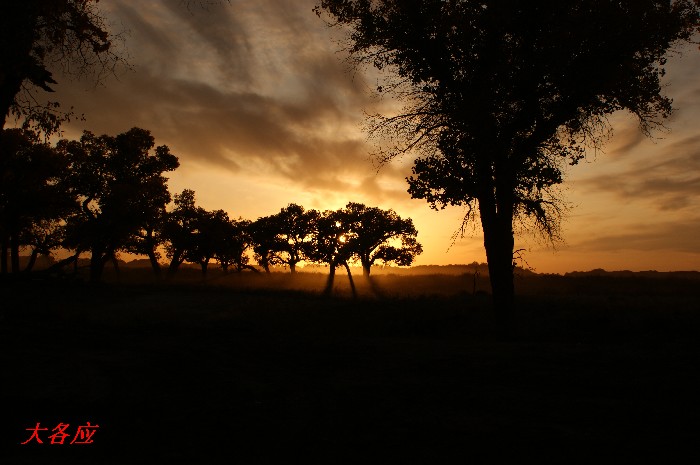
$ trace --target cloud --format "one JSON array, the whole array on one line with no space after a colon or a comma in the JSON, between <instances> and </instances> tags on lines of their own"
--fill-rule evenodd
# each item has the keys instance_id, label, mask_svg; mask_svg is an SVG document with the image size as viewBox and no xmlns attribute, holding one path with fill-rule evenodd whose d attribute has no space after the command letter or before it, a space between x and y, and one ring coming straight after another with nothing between
<instances>
[{"instance_id":1,"label":"cloud","mask_svg":"<svg viewBox=\"0 0 700 465\"><path fill-rule=\"evenodd\" d=\"M433 235L441 262L452 231L457 228L463 211L457 208L434 215L423 200L410 200L405 179L411 168L410 157L384 166L378 173L368 157L375 148L362 131L363 113L390 112L396 102L372 99L369 90L376 77L372 71L351 72L338 51L337 31L330 30L311 10L317 0L217 1L202 9L200 3L168 0L117 0L101 4L117 30L128 29L127 44L134 71L105 82L105 86L85 92L84 84L59 78L57 98L88 118L67 126L69 137L78 137L83 127L98 133L117 134L137 125L152 131L158 144L168 144L181 161L180 172L213 185L225 196L228 182L241 188L239 199L263 185L249 201L257 207L266 195L271 211L297 198L310 208L337 208L352 200L397 210L403 217L407 211L424 223L415 223L425 236ZM608 159L587 167L588 176L576 181L580 194L601 193L595 199L605 218L605 232L577 217L571 217L570 230L591 231L595 237L570 246L587 252L619 250L678 250L697 253L700 221L693 219L700 202L700 140L692 117L700 112L697 57L694 61L679 61L682 79L675 79L671 92L684 112L675 115L666 139L651 144L640 132L633 117L614 115L615 135L606 149ZM658 225L639 224L641 215L649 222L660 221ZM213 186L200 187L215 199ZM185 186L198 190L200 185Z\"/></svg>"},{"instance_id":2,"label":"cloud","mask_svg":"<svg viewBox=\"0 0 700 465\"><path fill-rule=\"evenodd\" d=\"M185 9L180 2L165 1L161 3L167 11L180 21L178 27L181 39L178 45L181 51L197 53L197 48L193 48L191 44L196 43L198 47L214 55L209 65L221 72L224 79L248 84L253 78L251 74L254 57L253 49L248 39L252 31L237 13L237 9L233 8L225 2L209 4L202 7L191 6ZM191 53L186 53L183 57L187 63L196 62ZM188 37L188 32L195 36L183 43L182 37Z\"/></svg>"},{"instance_id":3,"label":"cloud","mask_svg":"<svg viewBox=\"0 0 700 465\"><path fill-rule=\"evenodd\" d=\"M109 13L115 21L123 23L131 32L129 48L134 50L135 71L93 92L85 92L78 84L67 81L60 88L60 98L88 115L87 123L79 122L72 128L87 127L95 132L115 134L136 125L151 130L160 144L168 144L180 158L183 167L191 163L229 171L233 174L286 179L307 190L363 191L381 198L394 196L396 191L386 191L372 179L374 171L368 159L368 147L360 130L363 109L373 105L362 74L350 75L345 64L336 54L325 24L312 13L313 1L292 1L226 2L203 9L191 4L189 9L180 2L151 2L147 4L125 1L114 3Z\"/></svg>"},{"instance_id":4,"label":"cloud","mask_svg":"<svg viewBox=\"0 0 700 465\"><path fill-rule=\"evenodd\" d=\"M627 250L644 251L663 250L686 253L700 253L700 216L682 221L667 222L656 224L643 224L627 225L624 232L612 234L604 234L570 245L579 251L602 252L623 251Z\"/></svg>"},{"instance_id":5,"label":"cloud","mask_svg":"<svg viewBox=\"0 0 700 465\"><path fill-rule=\"evenodd\" d=\"M651 156L642 156L627 160L622 169L609 174L598 174L580 182L584 189L610 193L626 201L635 200L651 201L658 210L680 210L697 205L700 201L700 136L689 135L676 141L658 146Z\"/></svg>"}]
</instances>

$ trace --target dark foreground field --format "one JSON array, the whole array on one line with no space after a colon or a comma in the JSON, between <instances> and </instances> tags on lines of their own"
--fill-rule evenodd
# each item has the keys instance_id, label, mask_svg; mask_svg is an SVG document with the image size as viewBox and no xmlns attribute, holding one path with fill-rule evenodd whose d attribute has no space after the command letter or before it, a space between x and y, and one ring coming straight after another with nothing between
<instances>
[{"instance_id":1,"label":"dark foreground field","mask_svg":"<svg viewBox=\"0 0 700 465\"><path fill-rule=\"evenodd\" d=\"M360 299L352 300L342 279L335 297L326 299L311 291L323 282L321 276L294 282L283 276L273 276L271 281L260 277L214 278L207 283L137 284L127 279L97 286L79 282L14 280L1 282L0 338L1 464L123 464L406 463L632 463L641 458L658 463L689 462L700 455L700 313L698 281L602 278L577 281L552 276L519 284L524 294L515 315L507 323L494 320L487 297L471 295L472 283L465 277L378 277L373 286L359 282ZM91 445L48 445L50 431L42 431L43 444L21 445L37 422L50 429L61 423L70 423L69 432L88 421L99 426Z\"/></svg>"}]
</instances>

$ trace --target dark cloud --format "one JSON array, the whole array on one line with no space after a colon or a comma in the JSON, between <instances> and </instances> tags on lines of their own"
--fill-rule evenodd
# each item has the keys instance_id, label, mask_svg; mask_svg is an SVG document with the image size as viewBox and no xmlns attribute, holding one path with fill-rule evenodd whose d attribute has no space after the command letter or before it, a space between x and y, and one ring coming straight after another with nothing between
<instances>
[{"instance_id":1,"label":"dark cloud","mask_svg":"<svg viewBox=\"0 0 700 465\"><path fill-rule=\"evenodd\" d=\"M144 19L142 10L133 7L126 3L115 3L112 7L112 14L121 19L121 24L125 27L130 39L140 44L138 54L146 55L154 59L159 59L170 63L176 55L177 43L175 37L174 31L166 31L159 27L155 24Z\"/></svg>"},{"instance_id":2,"label":"dark cloud","mask_svg":"<svg viewBox=\"0 0 700 465\"><path fill-rule=\"evenodd\" d=\"M207 84L166 78L141 71L118 85L113 85L99 91L98 98L84 98L90 94L66 91L64 95L72 101L81 101L80 108L90 114L104 113L96 124L88 120L87 125L92 131L111 133L120 132L134 125L151 129L161 143L166 143L181 156L183 162L205 163L241 173L258 174L262 170L269 176L283 176L310 188L342 189L349 186L338 180L344 175L367 172L371 169L363 142L359 140L316 136L308 127L327 122L333 112L341 125L344 121L338 116L342 111L330 112L327 107L309 105L304 101L296 104L281 101L253 93L223 92Z\"/></svg>"},{"instance_id":3,"label":"dark cloud","mask_svg":"<svg viewBox=\"0 0 700 465\"><path fill-rule=\"evenodd\" d=\"M163 5L170 13L181 21L182 35L186 39L188 30L194 32L195 36L186 41L196 41L214 53L216 58L214 65L226 78L248 83L252 80L251 69L254 60L253 51L248 39L251 32L246 24L235 13L235 9L225 2L207 4L200 7L191 4L189 8L184 8L180 2L164 1ZM193 59L190 55L184 59Z\"/></svg>"}]
</instances>

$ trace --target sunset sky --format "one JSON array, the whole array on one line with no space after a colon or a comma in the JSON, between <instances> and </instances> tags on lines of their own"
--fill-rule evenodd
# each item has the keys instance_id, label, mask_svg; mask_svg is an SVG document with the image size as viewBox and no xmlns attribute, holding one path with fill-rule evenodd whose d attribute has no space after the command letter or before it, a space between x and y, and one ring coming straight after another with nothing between
<instances>
[{"instance_id":1,"label":"sunset sky","mask_svg":"<svg viewBox=\"0 0 700 465\"><path fill-rule=\"evenodd\" d=\"M119 70L100 85L58 77L57 99L87 118L67 125L63 136L77 139L83 129L114 135L136 126L151 130L158 145L167 144L182 164L170 177L170 191L176 193L187 187L196 191L197 203L207 209L225 209L231 216L251 219L272 214L291 202L319 210L340 208L350 200L397 211L402 216L414 219L424 251L415 264L443 264L485 261L480 225L467 229L467 235L449 247L465 212L457 207L434 213L424 200L410 200L405 179L410 172L412 159L399 160L378 170L369 157L375 147L362 130L364 114L392 109L397 103L372 96L378 81L371 70L351 71L339 49L340 31L331 30L311 11L316 0L233 0L204 7L175 0L116 0L97 4L115 32L124 31L124 45L132 70ZM621 113L611 116L613 134L603 150L567 172L563 191L572 208L563 226L563 241L554 248L527 233L516 240L516 248L526 248L525 259L536 272L562 272L598 268L613 270L700 270L700 51L692 45L671 57L667 69L665 93L674 99L675 114L652 140L641 135L633 118Z\"/></svg>"}]
</instances>

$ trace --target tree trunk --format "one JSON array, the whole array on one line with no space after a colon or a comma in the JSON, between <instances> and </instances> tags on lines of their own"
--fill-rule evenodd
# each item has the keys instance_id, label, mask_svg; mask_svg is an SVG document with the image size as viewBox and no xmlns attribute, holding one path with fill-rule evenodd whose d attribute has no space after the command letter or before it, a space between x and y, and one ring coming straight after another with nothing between
<instances>
[{"instance_id":1,"label":"tree trunk","mask_svg":"<svg viewBox=\"0 0 700 465\"><path fill-rule=\"evenodd\" d=\"M23 271L29 273L33 268L36 262L36 261L38 254L38 249L34 248L29 259L28 263Z\"/></svg>"},{"instance_id":2,"label":"tree trunk","mask_svg":"<svg viewBox=\"0 0 700 465\"><path fill-rule=\"evenodd\" d=\"M52 273L52 272L60 270L65 266L71 263L77 263L78 258L81 252L76 252L76 254L61 260L54 264L49 267L46 271L48 273Z\"/></svg>"},{"instance_id":3,"label":"tree trunk","mask_svg":"<svg viewBox=\"0 0 700 465\"><path fill-rule=\"evenodd\" d=\"M168 268L167 277L169 278L173 276L174 276L182 262L181 255L182 257L182 252L177 252L175 253L174 253Z\"/></svg>"},{"instance_id":4,"label":"tree trunk","mask_svg":"<svg viewBox=\"0 0 700 465\"><path fill-rule=\"evenodd\" d=\"M289 265L291 274L295 274L296 272L296 262L290 262Z\"/></svg>"},{"instance_id":5,"label":"tree trunk","mask_svg":"<svg viewBox=\"0 0 700 465\"><path fill-rule=\"evenodd\" d=\"M91 255L90 264L90 281L95 282L100 281L105 264L109 257L105 257L101 252L97 250L93 250Z\"/></svg>"},{"instance_id":6,"label":"tree trunk","mask_svg":"<svg viewBox=\"0 0 700 465\"><path fill-rule=\"evenodd\" d=\"M331 262L330 266L330 270L329 274L323 294L326 295L330 295L332 292L334 281L336 264Z\"/></svg>"},{"instance_id":7,"label":"tree trunk","mask_svg":"<svg viewBox=\"0 0 700 465\"><path fill-rule=\"evenodd\" d=\"M348 264L349 263L345 262L343 264L346 269L348 276L349 281L351 288L352 294L355 299L357 298L357 293L353 278Z\"/></svg>"},{"instance_id":8,"label":"tree trunk","mask_svg":"<svg viewBox=\"0 0 700 465\"><path fill-rule=\"evenodd\" d=\"M208 268L209 259L204 260L200 261L200 265L202 270L202 276L205 277L206 277L207 272Z\"/></svg>"},{"instance_id":9,"label":"tree trunk","mask_svg":"<svg viewBox=\"0 0 700 465\"><path fill-rule=\"evenodd\" d=\"M479 206L484 238L484 243L495 310L502 313L508 313L513 310L514 305L513 258L514 241L512 225L512 209L505 208L498 212L493 202L479 200Z\"/></svg>"},{"instance_id":10,"label":"tree trunk","mask_svg":"<svg viewBox=\"0 0 700 465\"><path fill-rule=\"evenodd\" d=\"M157 259L155 253L152 249L150 249L148 255L151 265L156 276L159 278L161 277L161 268L160 264Z\"/></svg>"},{"instance_id":11,"label":"tree trunk","mask_svg":"<svg viewBox=\"0 0 700 465\"><path fill-rule=\"evenodd\" d=\"M362 259L361 262L363 270L363 276L367 279L370 275L371 263L367 260Z\"/></svg>"}]
</instances>

